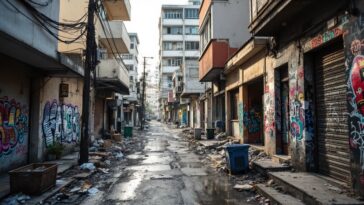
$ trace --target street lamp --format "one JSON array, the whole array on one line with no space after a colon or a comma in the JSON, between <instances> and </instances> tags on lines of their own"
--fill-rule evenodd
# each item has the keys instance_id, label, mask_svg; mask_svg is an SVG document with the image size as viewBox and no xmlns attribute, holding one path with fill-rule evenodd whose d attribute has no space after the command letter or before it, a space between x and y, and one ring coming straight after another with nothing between
<instances>
[{"instance_id":1,"label":"street lamp","mask_svg":"<svg viewBox=\"0 0 364 205\"><path fill-rule=\"evenodd\" d=\"M144 123L145 107L145 92L146 82L145 75L146 63L146 59L153 59L153 57L143 57L143 83L142 87L143 85L142 96L142 100L141 117L141 125L140 129L143 130L144 128Z\"/></svg>"}]
</instances>

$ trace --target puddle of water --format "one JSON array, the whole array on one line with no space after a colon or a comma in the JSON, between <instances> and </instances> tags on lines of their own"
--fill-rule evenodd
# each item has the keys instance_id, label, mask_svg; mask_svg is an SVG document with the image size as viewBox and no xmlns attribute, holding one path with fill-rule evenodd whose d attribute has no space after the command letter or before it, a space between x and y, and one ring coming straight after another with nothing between
<instances>
[{"instance_id":1,"label":"puddle of water","mask_svg":"<svg viewBox=\"0 0 364 205\"><path fill-rule=\"evenodd\" d=\"M192 162L188 163L184 162L180 162L181 167L184 168L201 168L204 166L199 162Z\"/></svg>"},{"instance_id":2,"label":"puddle of water","mask_svg":"<svg viewBox=\"0 0 364 205\"><path fill-rule=\"evenodd\" d=\"M115 185L115 188L114 188L112 193L110 194L108 198L112 200L117 200L126 201L133 200L136 196L136 190L141 183L142 179L140 176L139 178L133 179L127 182L122 183Z\"/></svg>"},{"instance_id":3,"label":"puddle of water","mask_svg":"<svg viewBox=\"0 0 364 205\"><path fill-rule=\"evenodd\" d=\"M142 161L142 164L158 164L156 163L163 164L169 164L172 160L172 158L168 156L152 155L151 155L146 158L146 159Z\"/></svg>"},{"instance_id":4,"label":"puddle of water","mask_svg":"<svg viewBox=\"0 0 364 205\"><path fill-rule=\"evenodd\" d=\"M171 169L169 165L142 165L140 166L133 166L126 168L129 170L141 171L145 171L149 172L148 171L152 172L157 171L166 171Z\"/></svg>"},{"instance_id":5,"label":"puddle of water","mask_svg":"<svg viewBox=\"0 0 364 205\"><path fill-rule=\"evenodd\" d=\"M188 176L204 176L208 175L205 169L203 168L181 168L182 173Z\"/></svg>"},{"instance_id":6,"label":"puddle of water","mask_svg":"<svg viewBox=\"0 0 364 205\"><path fill-rule=\"evenodd\" d=\"M140 159L144 158L144 155L134 154L130 154L132 155L127 155L126 158L129 159Z\"/></svg>"}]
</instances>

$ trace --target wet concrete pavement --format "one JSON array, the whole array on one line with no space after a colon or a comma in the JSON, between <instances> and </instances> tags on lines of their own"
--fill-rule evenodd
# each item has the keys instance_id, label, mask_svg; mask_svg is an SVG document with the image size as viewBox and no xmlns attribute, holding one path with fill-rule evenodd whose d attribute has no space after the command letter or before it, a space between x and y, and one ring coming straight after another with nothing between
<instances>
[{"instance_id":1,"label":"wet concrete pavement","mask_svg":"<svg viewBox=\"0 0 364 205\"><path fill-rule=\"evenodd\" d=\"M144 139L143 144L135 153L127 156L128 162L128 166L119 173L115 175L108 191L100 192L95 196L89 198L82 204L128 204L132 205L155 204L161 205L180 204L252 204L257 202L247 202L247 198L253 195L247 192L238 192L233 190L230 177L225 174L218 173L203 165L200 158L190 150L187 142L179 136L181 129L171 129L159 122L151 121L149 130L142 133Z\"/></svg>"}]
</instances>

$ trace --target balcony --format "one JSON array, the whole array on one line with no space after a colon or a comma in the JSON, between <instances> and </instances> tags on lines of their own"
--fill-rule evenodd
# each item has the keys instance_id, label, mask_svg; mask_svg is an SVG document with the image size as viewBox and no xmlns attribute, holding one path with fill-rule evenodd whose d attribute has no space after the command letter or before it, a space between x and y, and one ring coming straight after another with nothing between
<instances>
[{"instance_id":1,"label":"balcony","mask_svg":"<svg viewBox=\"0 0 364 205\"><path fill-rule=\"evenodd\" d=\"M104 59L102 60L101 60L96 69L97 85L97 89L102 90L111 90L121 94L129 94L129 77L128 72L122 62L114 59Z\"/></svg>"},{"instance_id":2,"label":"balcony","mask_svg":"<svg viewBox=\"0 0 364 205\"><path fill-rule=\"evenodd\" d=\"M174 57L183 56L183 51L181 50L166 50L162 51L163 58L164 57Z\"/></svg>"},{"instance_id":3,"label":"balcony","mask_svg":"<svg viewBox=\"0 0 364 205\"><path fill-rule=\"evenodd\" d=\"M227 41L223 40L211 40L204 52L201 56L199 62L199 78L201 82L211 82L215 80L218 80L221 73L224 70L225 64L230 55L234 53L237 49L229 47L229 43Z\"/></svg>"},{"instance_id":4,"label":"balcony","mask_svg":"<svg viewBox=\"0 0 364 205\"><path fill-rule=\"evenodd\" d=\"M106 10L107 16L109 20L119 20L128 21L130 20L131 12L131 5L129 0L104 0L102 2Z\"/></svg>"},{"instance_id":5,"label":"balcony","mask_svg":"<svg viewBox=\"0 0 364 205\"><path fill-rule=\"evenodd\" d=\"M249 27L250 32L258 36L274 36L286 27L291 26L299 25L303 25L308 24L306 22L312 22L315 17L320 16L320 20L325 19L336 12L341 8L345 7L345 5L349 2L340 0L323 0L319 1L309 0L301 1L303 0L251 0L251 21ZM304 30L308 28L312 25L306 25L307 28L300 28ZM321 12L323 7L325 8L325 12ZM298 33L301 31L295 29ZM307 15L308 12L311 15Z\"/></svg>"},{"instance_id":6,"label":"balcony","mask_svg":"<svg viewBox=\"0 0 364 205\"><path fill-rule=\"evenodd\" d=\"M103 32L102 28L99 22L97 25L97 29L99 36L99 40L101 43L108 51L110 54L113 51L117 53L128 53L131 51L129 50L130 44L130 39L126 28L123 22L121 21L109 21L102 23L105 25L109 24L111 29L112 35L108 33Z\"/></svg>"}]
</instances>

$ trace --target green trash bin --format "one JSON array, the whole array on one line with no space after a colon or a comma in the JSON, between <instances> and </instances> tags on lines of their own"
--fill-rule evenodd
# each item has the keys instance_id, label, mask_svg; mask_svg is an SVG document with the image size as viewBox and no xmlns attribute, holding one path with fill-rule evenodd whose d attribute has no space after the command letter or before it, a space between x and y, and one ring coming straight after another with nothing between
<instances>
[{"instance_id":1,"label":"green trash bin","mask_svg":"<svg viewBox=\"0 0 364 205\"><path fill-rule=\"evenodd\" d=\"M124 129L124 136L125 138L132 137L133 133L132 134L133 128L134 127L129 126L125 126Z\"/></svg>"},{"instance_id":2,"label":"green trash bin","mask_svg":"<svg viewBox=\"0 0 364 205\"><path fill-rule=\"evenodd\" d=\"M208 128L207 127L206 132L207 136L206 134L207 139L214 139L214 133L215 129L213 128Z\"/></svg>"}]
</instances>

